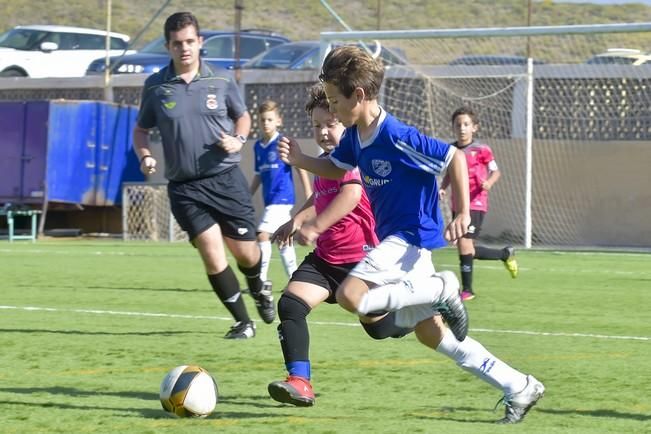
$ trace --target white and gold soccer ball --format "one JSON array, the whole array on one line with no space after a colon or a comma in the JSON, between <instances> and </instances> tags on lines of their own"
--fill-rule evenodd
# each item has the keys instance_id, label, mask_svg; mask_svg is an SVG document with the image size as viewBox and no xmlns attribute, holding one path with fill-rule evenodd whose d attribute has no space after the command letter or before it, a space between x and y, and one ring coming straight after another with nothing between
<instances>
[{"instance_id":1,"label":"white and gold soccer ball","mask_svg":"<svg viewBox=\"0 0 651 434\"><path fill-rule=\"evenodd\" d=\"M218 400L218 390L216 382L212 376L204 369L195 365L183 365L174 368L166 375L161 384L160 389L160 401L165 411L179 417L205 417L213 412Z\"/></svg>"}]
</instances>

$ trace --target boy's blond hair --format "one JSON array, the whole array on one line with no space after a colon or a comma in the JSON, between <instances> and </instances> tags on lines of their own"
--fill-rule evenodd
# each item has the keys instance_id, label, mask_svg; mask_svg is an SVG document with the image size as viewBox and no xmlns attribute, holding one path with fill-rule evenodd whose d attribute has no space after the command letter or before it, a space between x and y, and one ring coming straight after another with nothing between
<instances>
[{"instance_id":1,"label":"boy's blond hair","mask_svg":"<svg viewBox=\"0 0 651 434\"><path fill-rule=\"evenodd\" d=\"M273 111L280 117L280 109L278 103L272 100L267 100L263 102L262 102L258 108L258 113L260 114Z\"/></svg>"},{"instance_id":2,"label":"boy's blond hair","mask_svg":"<svg viewBox=\"0 0 651 434\"><path fill-rule=\"evenodd\" d=\"M365 94L365 99L370 100L377 99L384 76L384 69L381 61L375 59L367 52L359 47L347 45L334 48L325 58L319 77L320 81L336 86L343 95L348 98L352 95L356 88L360 88L364 90Z\"/></svg>"}]
</instances>

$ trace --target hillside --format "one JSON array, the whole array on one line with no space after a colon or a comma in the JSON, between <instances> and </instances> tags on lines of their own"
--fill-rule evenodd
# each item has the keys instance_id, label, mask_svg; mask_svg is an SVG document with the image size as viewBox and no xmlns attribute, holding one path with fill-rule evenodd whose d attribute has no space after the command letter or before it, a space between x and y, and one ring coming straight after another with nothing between
<instances>
[{"instance_id":1,"label":"hillside","mask_svg":"<svg viewBox=\"0 0 651 434\"><path fill-rule=\"evenodd\" d=\"M381 29L403 29L518 26L526 25L527 1L521 0L380 0L328 0L330 4L348 25L355 30L376 29L379 21ZM208 29L234 28L234 0L172 0L146 30L145 26L165 2L158 0L113 0L112 19L112 30L128 34L132 37L145 30L136 47L160 35L164 18L177 10L191 10L199 17L202 27ZM243 27L268 28L285 34L293 39L318 39L320 31L339 31L343 29L318 0L242 0L244 7L242 22ZM1 0L0 32L20 24L55 24L102 28L106 26L106 0L49 0L46 7L35 7L42 3L31 0ZM648 21L651 16L651 7L640 4L610 5L555 3L550 0L534 1L532 25L560 25ZM380 20L376 15L378 2L381 6Z\"/></svg>"}]
</instances>

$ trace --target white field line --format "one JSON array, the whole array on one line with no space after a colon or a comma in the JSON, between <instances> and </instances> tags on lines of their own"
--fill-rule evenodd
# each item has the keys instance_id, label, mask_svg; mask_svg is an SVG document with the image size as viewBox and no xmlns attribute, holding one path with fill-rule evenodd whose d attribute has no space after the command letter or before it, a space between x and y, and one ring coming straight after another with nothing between
<instances>
[{"instance_id":1,"label":"white field line","mask_svg":"<svg viewBox=\"0 0 651 434\"><path fill-rule=\"evenodd\" d=\"M37 255L48 255L52 254L56 255L85 256L89 255L104 256L144 256L179 257L188 258L189 256L182 254L163 255L140 253L113 251L106 251L74 252L63 250L31 249L16 249L6 248L0 250L0 254L4 254L27 253ZM606 268L589 268L585 267L580 269L572 268L544 268L544 271L552 273L589 274L601 273L602 274L630 276L628 275L642 276L651 275L651 272L637 271L638 272L617 270ZM619 253L597 252L593 253L577 252L535 252L538 253L552 253L572 255L603 255L645 257L651 259L651 255L642 253ZM495 265L491 265L486 263L481 263L487 261L476 261L473 266L475 269L496 270L500 270L504 269L503 265L494 260ZM456 269L459 263L435 263L436 270L449 269ZM520 265L520 272L535 271L538 269ZM271 262L280 262L280 258L274 255L270 259ZM233 259L231 255L227 254L230 259Z\"/></svg>"},{"instance_id":2,"label":"white field line","mask_svg":"<svg viewBox=\"0 0 651 434\"><path fill-rule=\"evenodd\" d=\"M88 314L125 316L138 317L150 317L173 318L199 320L207 320L232 321L232 318L206 315L172 314L164 313L134 312L91 309L67 309L47 307L27 306L14 306L0 305L0 309L7 310L15 310L35 312L54 312ZM623 336L582 333L550 332L542 332L519 330L506 330L479 328L470 328L472 332L499 334L513 334L550 337L569 337L603 339L625 340L644 341L651 341L651 337L637 336ZM360 327L359 323L336 322L324 321L310 321L311 325L335 326L346 327Z\"/></svg>"},{"instance_id":3,"label":"white field line","mask_svg":"<svg viewBox=\"0 0 651 434\"><path fill-rule=\"evenodd\" d=\"M148 254L141 251L136 252L122 251L101 251L103 250L87 251L56 250L41 248L17 248L5 247L0 249L0 254L4 253L9 254L22 254L26 253L39 255L44 254L69 255L77 256L82 255L88 255L127 256L154 256L157 254ZM600 256L625 257L632 257L647 258L651 260L651 253L643 252L629 252L617 251L613 252L603 251L569 251L555 250L526 250L520 250L528 254L549 254L569 256ZM161 255L164 256L185 256L185 253L170 255ZM156 244L152 244L151 247L155 251ZM278 260L278 258L274 258L276 255L271 257Z\"/></svg>"}]
</instances>

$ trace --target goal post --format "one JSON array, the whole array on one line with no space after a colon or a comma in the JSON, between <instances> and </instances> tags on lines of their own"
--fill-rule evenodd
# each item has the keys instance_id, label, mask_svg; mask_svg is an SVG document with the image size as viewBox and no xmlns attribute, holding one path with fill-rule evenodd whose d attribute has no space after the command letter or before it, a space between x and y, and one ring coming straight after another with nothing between
<instances>
[{"instance_id":1,"label":"goal post","mask_svg":"<svg viewBox=\"0 0 651 434\"><path fill-rule=\"evenodd\" d=\"M188 241L187 235L178 225L171 212L167 192L167 183L130 182L122 184L122 214L123 240L157 241Z\"/></svg>"},{"instance_id":2,"label":"goal post","mask_svg":"<svg viewBox=\"0 0 651 434\"><path fill-rule=\"evenodd\" d=\"M328 32L321 33L322 59L332 43L361 41L370 47L378 42L386 49L404 55L407 64L387 66L380 102L390 113L427 134L451 141L453 136L450 114L460 106L470 106L479 114L480 130L476 140L489 144L493 149L502 177L490 194L491 206L481 234L485 240L531 247L651 247L651 235L645 227L651 205L647 171L651 158L651 55L647 65L635 65L651 46L651 23L459 29L425 29L421 30Z\"/></svg>"}]
</instances>

